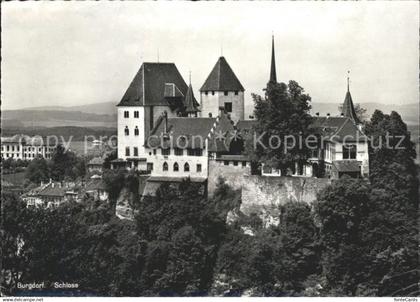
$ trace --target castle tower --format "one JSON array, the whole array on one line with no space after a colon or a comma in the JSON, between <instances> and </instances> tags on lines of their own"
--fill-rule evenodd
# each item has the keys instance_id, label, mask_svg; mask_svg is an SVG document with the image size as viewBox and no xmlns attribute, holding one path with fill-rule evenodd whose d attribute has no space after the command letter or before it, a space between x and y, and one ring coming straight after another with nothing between
<instances>
[{"instance_id":1,"label":"castle tower","mask_svg":"<svg viewBox=\"0 0 420 302\"><path fill-rule=\"evenodd\" d=\"M225 112L229 114L232 120L236 123L240 120L244 120L244 88L223 56L220 57L200 90L201 110L201 117L207 117L211 114L215 118L219 113L219 108L223 106Z\"/></svg>"},{"instance_id":2,"label":"castle tower","mask_svg":"<svg viewBox=\"0 0 420 302\"><path fill-rule=\"evenodd\" d=\"M357 125L361 123L357 116L356 112L355 111L353 102L351 94L349 90L349 75L347 78L347 90L344 102L342 108L342 115L349 118Z\"/></svg>"}]
</instances>

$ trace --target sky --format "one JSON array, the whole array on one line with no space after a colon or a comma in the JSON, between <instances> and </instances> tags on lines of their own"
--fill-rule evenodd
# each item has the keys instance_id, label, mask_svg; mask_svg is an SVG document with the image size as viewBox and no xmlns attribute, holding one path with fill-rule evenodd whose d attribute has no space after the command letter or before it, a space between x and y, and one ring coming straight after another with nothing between
<instances>
[{"instance_id":1,"label":"sky","mask_svg":"<svg viewBox=\"0 0 420 302\"><path fill-rule=\"evenodd\" d=\"M199 98L198 90L204 82L220 55L224 56L245 88L246 116L252 109L251 93L262 94L269 77L271 46L271 34L275 36L277 75L279 81L295 80L311 95L313 102L341 103L345 97L347 71L350 70L350 88L354 102L378 102L386 104L404 104L419 102L419 6L417 1L398 2L218 2L105 2L71 1L67 2L1 2L2 43L1 106L3 110L39 106L71 106L112 101L118 103L143 62L170 62L174 62L187 82L190 70L195 94Z\"/></svg>"}]
</instances>

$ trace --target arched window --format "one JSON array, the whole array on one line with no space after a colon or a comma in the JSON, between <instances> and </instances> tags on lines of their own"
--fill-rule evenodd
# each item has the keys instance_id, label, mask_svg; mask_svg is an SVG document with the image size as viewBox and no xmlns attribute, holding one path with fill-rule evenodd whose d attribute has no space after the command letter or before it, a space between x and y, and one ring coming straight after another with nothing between
<instances>
[{"instance_id":1,"label":"arched window","mask_svg":"<svg viewBox=\"0 0 420 302\"><path fill-rule=\"evenodd\" d=\"M163 164L163 171L168 171L168 165L165 161Z\"/></svg>"},{"instance_id":2,"label":"arched window","mask_svg":"<svg viewBox=\"0 0 420 302\"><path fill-rule=\"evenodd\" d=\"M129 130L127 125L124 130L126 136L130 135L129 134Z\"/></svg>"},{"instance_id":3,"label":"arched window","mask_svg":"<svg viewBox=\"0 0 420 302\"><path fill-rule=\"evenodd\" d=\"M173 171L177 171L175 172L179 171L179 166L177 162L175 162L173 166Z\"/></svg>"},{"instance_id":4,"label":"arched window","mask_svg":"<svg viewBox=\"0 0 420 302\"><path fill-rule=\"evenodd\" d=\"M184 166L184 172L189 172L190 171L190 167L188 163L185 163Z\"/></svg>"},{"instance_id":5,"label":"arched window","mask_svg":"<svg viewBox=\"0 0 420 302\"><path fill-rule=\"evenodd\" d=\"M139 135L139 131L138 126L136 126L134 132L135 136L138 136Z\"/></svg>"}]
</instances>

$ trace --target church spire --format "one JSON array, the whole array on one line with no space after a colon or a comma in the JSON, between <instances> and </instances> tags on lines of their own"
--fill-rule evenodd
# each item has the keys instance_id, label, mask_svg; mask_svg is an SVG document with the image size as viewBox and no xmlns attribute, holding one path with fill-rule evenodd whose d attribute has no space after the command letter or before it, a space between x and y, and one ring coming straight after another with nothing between
<instances>
[{"instance_id":1,"label":"church spire","mask_svg":"<svg viewBox=\"0 0 420 302\"><path fill-rule=\"evenodd\" d=\"M349 118L356 124L360 124L360 121L357 116L354 106L353 102L352 97L349 90L349 75L350 71L348 71L347 82L347 90L344 102L342 108L342 115Z\"/></svg>"},{"instance_id":2,"label":"church spire","mask_svg":"<svg viewBox=\"0 0 420 302\"><path fill-rule=\"evenodd\" d=\"M272 37L272 46L271 63L270 78L269 82L271 83L275 83L277 82L276 71L275 57L274 42L274 34Z\"/></svg>"}]
</instances>

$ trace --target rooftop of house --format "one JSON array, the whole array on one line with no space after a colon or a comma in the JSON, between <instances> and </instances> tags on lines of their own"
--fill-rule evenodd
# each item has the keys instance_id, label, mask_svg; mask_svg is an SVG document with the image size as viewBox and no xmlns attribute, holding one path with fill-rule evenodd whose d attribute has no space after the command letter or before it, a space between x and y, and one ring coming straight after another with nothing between
<instances>
[{"instance_id":1,"label":"rooftop of house","mask_svg":"<svg viewBox=\"0 0 420 302\"><path fill-rule=\"evenodd\" d=\"M221 56L216 63L203 85L200 89L200 91L244 91L244 88L227 62L225 58Z\"/></svg>"},{"instance_id":2,"label":"rooftop of house","mask_svg":"<svg viewBox=\"0 0 420 302\"><path fill-rule=\"evenodd\" d=\"M104 162L104 159L100 157L95 157L91 159L88 163L88 165L93 165L98 166L98 165L102 166Z\"/></svg>"},{"instance_id":3,"label":"rooftop of house","mask_svg":"<svg viewBox=\"0 0 420 302\"><path fill-rule=\"evenodd\" d=\"M168 98L184 98L187 92L188 87L174 63L143 63L123 96L118 106L135 106L168 105Z\"/></svg>"}]
</instances>

